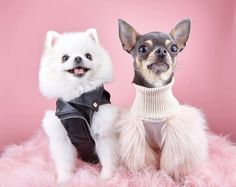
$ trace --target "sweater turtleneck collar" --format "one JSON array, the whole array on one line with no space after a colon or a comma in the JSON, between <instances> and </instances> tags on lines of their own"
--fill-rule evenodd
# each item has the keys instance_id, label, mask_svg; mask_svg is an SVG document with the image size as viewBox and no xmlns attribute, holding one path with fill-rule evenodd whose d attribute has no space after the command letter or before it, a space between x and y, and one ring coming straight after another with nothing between
<instances>
[{"instance_id":1,"label":"sweater turtleneck collar","mask_svg":"<svg viewBox=\"0 0 236 187\"><path fill-rule=\"evenodd\" d=\"M136 94L136 96L131 109L131 112L136 115L143 120L151 121L156 120L164 120L170 117L171 117L178 111L179 107L179 103L177 99L175 97L172 92L172 88L174 81L174 77L171 82L167 85L157 88L148 88L141 86L135 84Z\"/></svg>"}]
</instances>

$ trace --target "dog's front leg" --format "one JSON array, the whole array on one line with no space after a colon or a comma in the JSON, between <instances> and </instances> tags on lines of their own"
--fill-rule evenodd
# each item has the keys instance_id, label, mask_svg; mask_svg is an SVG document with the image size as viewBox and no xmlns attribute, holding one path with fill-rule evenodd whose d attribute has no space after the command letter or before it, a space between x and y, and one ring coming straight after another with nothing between
<instances>
[{"instance_id":1,"label":"dog's front leg","mask_svg":"<svg viewBox=\"0 0 236 187\"><path fill-rule=\"evenodd\" d=\"M102 166L102 170L100 176L102 180L107 180L111 178L114 172L118 165L118 159L116 146L117 144L117 138L114 124L118 114L117 109L113 106L109 104L110 105L105 105L101 106L98 113L94 114L93 122L93 126L92 130L95 138L96 146L96 150Z\"/></svg>"},{"instance_id":2,"label":"dog's front leg","mask_svg":"<svg viewBox=\"0 0 236 187\"><path fill-rule=\"evenodd\" d=\"M69 181L72 178L74 169L75 169L75 162L77 157L77 153L75 148L72 144L69 138L65 129L58 118L55 115L55 111L47 111L44 117L43 122L43 128L49 139L49 148L51 156L55 164L57 175L57 182L60 183L65 183Z\"/></svg>"},{"instance_id":3,"label":"dog's front leg","mask_svg":"<svg viewBox=\"0 0 236 187\"><path fill-rule=\"evenodd\" d=\"M111 178L114 172L117 167L117 155L115 151L115 142L112 137L105 137L98 135L98 139L96 142L96 147L97 153L99 157L102 167L101 173L100 176L102 180L107 180Z\"/></svg>"}]
</instances>

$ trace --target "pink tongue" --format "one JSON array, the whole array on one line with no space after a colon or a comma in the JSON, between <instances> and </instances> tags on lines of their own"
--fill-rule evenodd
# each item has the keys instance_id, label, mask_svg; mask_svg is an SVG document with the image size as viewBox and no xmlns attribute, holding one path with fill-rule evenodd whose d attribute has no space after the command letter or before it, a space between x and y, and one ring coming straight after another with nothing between
<instances>
[{"instance_id":1,"label":"pink tongue","mask_svg":"<svg viewBox=\"0 0 236 187\"><path fill-rule=\"evenodd\" d=\"M74 70L74 74L79 75L81 75L85 73L83 68L75 68Z\"/></svg>"}]
</instances>

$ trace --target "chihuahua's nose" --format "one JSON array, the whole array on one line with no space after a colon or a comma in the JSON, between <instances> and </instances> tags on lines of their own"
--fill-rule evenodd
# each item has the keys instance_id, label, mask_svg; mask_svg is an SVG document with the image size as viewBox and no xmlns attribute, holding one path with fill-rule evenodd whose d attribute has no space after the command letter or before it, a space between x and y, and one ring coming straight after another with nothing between
<instances>
[{"instance_id":1,"label":"chihuahua's nose","mask_svg":"<svg viewBox=\"0 0 236 187\"><path fill-rule=\"evenodd\" d=\"M79 56L78 56L74 58L74 62L79 64L80 63L82 62L82 58Z\"/></svg>"},{"instance_id":2,"label":"chihuahua's nose","mask_svg":"<svg viewBox=\"0 0 236 187\"><path fill-rule=\"evenodd\" d=\"M154 52L157 54L159 58L163 59L167 54L167 50L165 48L161 47L157 48L158 49Z\"/></svg>"}]
</instances>

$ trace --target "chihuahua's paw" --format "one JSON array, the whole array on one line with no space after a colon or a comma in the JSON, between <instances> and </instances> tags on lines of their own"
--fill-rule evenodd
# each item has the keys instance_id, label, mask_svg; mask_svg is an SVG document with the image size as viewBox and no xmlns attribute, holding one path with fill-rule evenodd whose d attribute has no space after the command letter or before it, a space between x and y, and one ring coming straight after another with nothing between
<instances>
[{"instance_id":1,"label":"chihuahua's paw","mask_svg":"<svg viewBox=\"0 0 236 187\"><path fill-rule=\"evenodd\" d=\"M63 173L59 173L57 179L57 183L62 185L70 181L70 179L71 181L73 177L73 173L69 172L61 172Z\"/></svg>"},{"instance_id":2,"label":"chihuahua's paw","mask_svg":"<svg viewBox=\"0 0 236 187\"><path fill-rule=\"evenodd\" d=\"M105 169L103 168L100 174L100 178L102 181L106 181L112 178L113 174L113 172L111 170L107 169Z\"/></svg>"}]
</instances>

